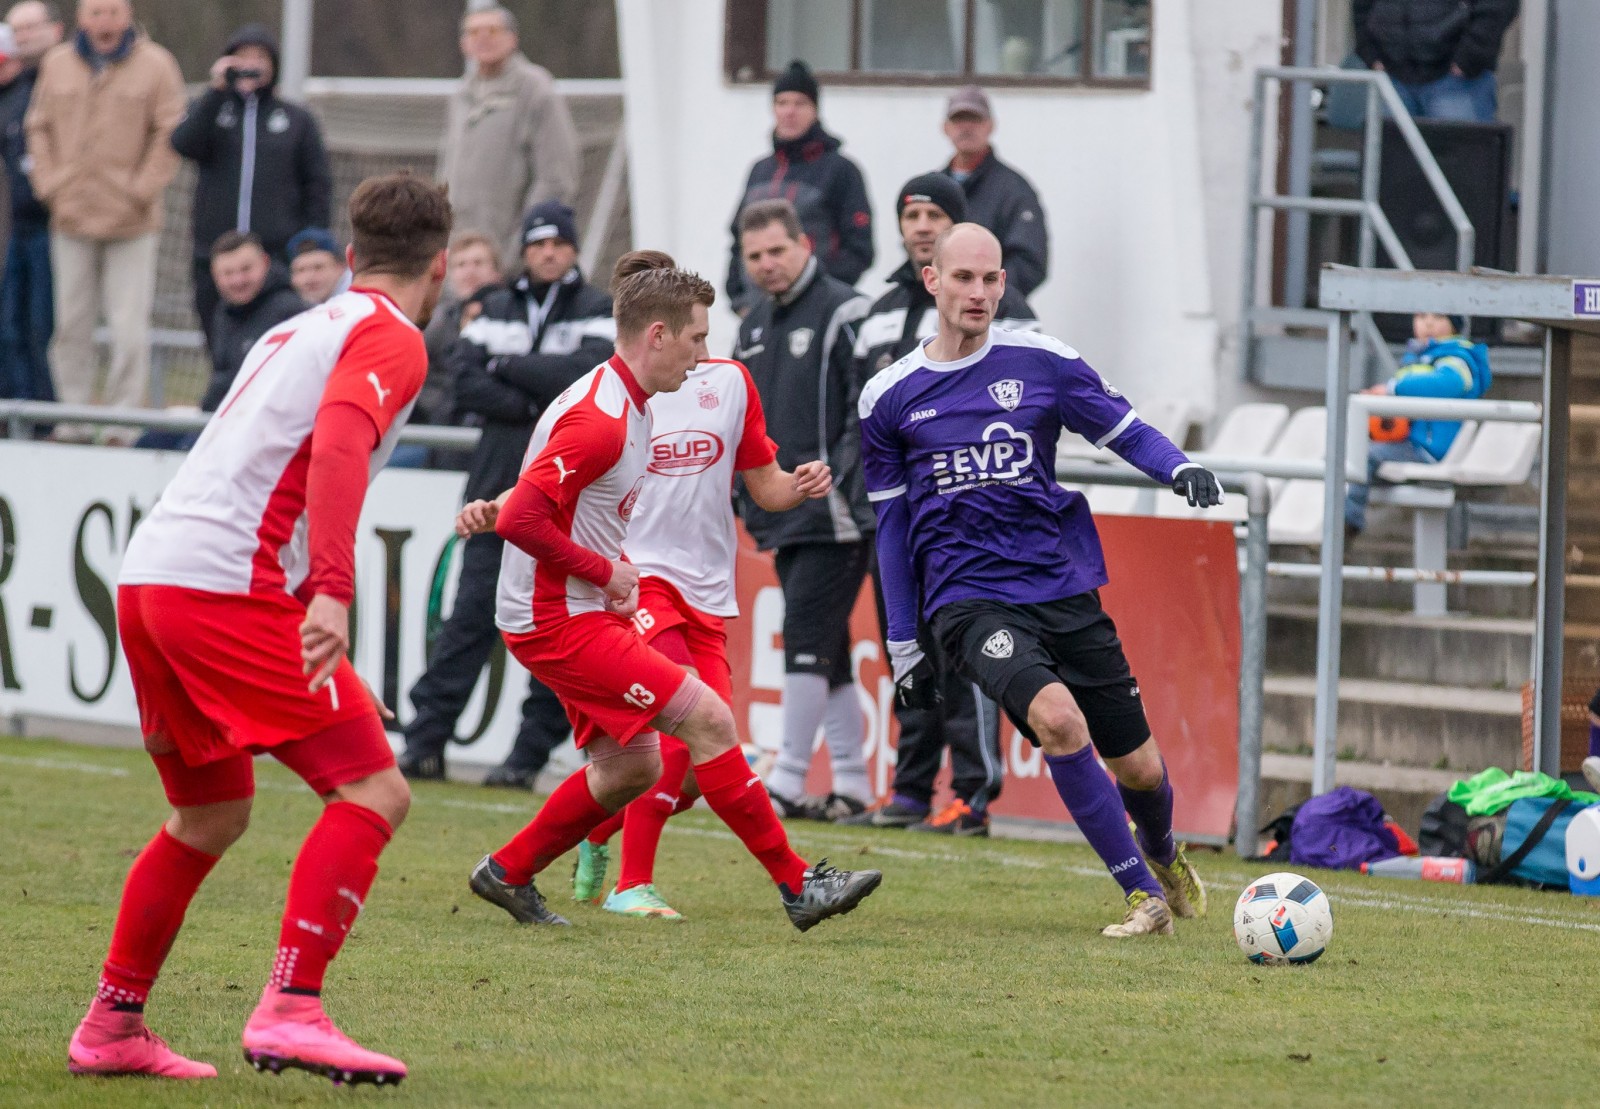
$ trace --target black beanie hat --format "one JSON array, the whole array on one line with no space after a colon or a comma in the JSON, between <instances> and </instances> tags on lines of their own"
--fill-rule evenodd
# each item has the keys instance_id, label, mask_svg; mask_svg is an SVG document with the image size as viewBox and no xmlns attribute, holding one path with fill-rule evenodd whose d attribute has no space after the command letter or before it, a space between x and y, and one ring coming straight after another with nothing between
<instances>
[{"instance_id":1,"label":"black beanie hat","mask_svg":"<svg viewBox=\"0 0 1600 1109\"><path fill-rule=\"evenodd\" d=\"M814 104L819 104L820 88L809 66L803 60L795 59L789 65L776 79L773 89L773 97L785 92L797 92L807 96Z\"/></svg>"},{"instance_id":2,"label":"black beanie hat","mask_svg":"<svg viewBox=\"0 0 1600 1109\"><path fill-rule=\"evenodd\" d=\"M933 203L946 213L954 223L965 222L967 214L965 193L961 185L945 173L936 171L922 174L911 179L902 187L896 199L896 213L898 218L908 203L919 201Z\"/></svg>"}]
</instances>

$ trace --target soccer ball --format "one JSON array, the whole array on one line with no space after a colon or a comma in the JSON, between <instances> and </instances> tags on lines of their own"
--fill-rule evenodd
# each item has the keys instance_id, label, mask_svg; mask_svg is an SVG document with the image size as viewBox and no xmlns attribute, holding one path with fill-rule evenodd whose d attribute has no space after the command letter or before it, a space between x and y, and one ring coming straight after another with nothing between
<instances>
[{"instance_id":1,"label":"soccer ball","mask_svg":"<svg viewBox=\"0 0 1600 1109\"><path fill-rule=\"evenodd\" d=\"M1239 947L1252 963L1268 965L1307 964L1321 956L1332 936L1333 920L1327 896L1314 882L1298 874L1280 872L1266 875L1252 882L1239 896L1234 913L1234 934Z\"/></svg>"}]
</instances>

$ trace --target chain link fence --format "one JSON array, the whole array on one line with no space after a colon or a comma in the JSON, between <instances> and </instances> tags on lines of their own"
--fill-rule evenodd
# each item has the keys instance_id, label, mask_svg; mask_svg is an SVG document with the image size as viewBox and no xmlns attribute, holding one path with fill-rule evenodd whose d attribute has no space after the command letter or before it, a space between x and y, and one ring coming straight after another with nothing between
<instances>
[{"instance_id":1,"label":"chain link fence","mask_svg":"<svg viewBox=\"0 0 1600 1109\"><path fill-rule=\"evenodd\" d=\"M437 92L384 92L380 81L371 83L374 91L348 91L360 82L344 81L340 90L313 92L306 101L322 124L334 178L334 234L345 243L350 232L345 203L357 184L369 176L407 169L430 178L434 175L449 86L441 81ZM192 163L185 162L165 196L166 220L159 247L153 317L151 403L170 405L195 404L202 395L210 369L193 306L191 211L196 174ZM605 239L595 250L594 274L603 276L631 244L625 160L617 189L602 188L616 145L622 141L623 99L613 91L597 94L569 95L568 101L582 145L582 174L575 206L582 235L593 234L597 206L609 191L616 201L606 213Z\"/></svg>"}]
</instances>

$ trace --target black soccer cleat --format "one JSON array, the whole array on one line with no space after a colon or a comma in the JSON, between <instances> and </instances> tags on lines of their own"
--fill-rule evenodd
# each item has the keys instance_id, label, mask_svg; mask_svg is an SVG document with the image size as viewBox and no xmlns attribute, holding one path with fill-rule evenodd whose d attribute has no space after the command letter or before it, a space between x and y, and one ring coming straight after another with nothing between
<instances>
[{"instance_id":1,"label":"black soccer cleat","mask_svg":"<svg viewBox=\"0 0 1600 1109\"><path fill-rule=\"evenodd\" d=\"M533 791L537 775L537 771L519 767L500 765L490 770L485 776L481 783L484 787L493 788L519 789Z\"/></svg>"},{"instance_id":2,"label":"black soccer cleat","mask_svg":"<svg viewBox=\"0 0 1600 1109\"><path fill-rule=\"evenodd\" d=\"M877 870L843 871L830 866L824 859L805 871L802 887L797 894L780 885L780 895L791 922L802 933L832 916L848 914L878 887L882 879L882 872Z\"/></svg>"},{"instance_id":3,"label":"black soccer cleat","mask_svg":"<svg viewBox=\"0 0 1600 1109\"><path fill-rule=\"evenodd\" d=\"M443 781L447 778L443 753L417 753L406 751L400 754L396 761L397 767L405 778L412 781Z\"/></svg>"},{"instance_id":4,"label":"black soccer cleat","mask_svg":"<svg viewBox=\"0 0 1600 1109\"><path fill-rule=\"evenodd\" d=\"M548 908L545 901L532 880L524 885L512 885L504 880L504 869L487 854L474 869L469 880L469 887L476 896L507 911L518 923L568 926L571 922Z\"/></svg>"}]
</instances>

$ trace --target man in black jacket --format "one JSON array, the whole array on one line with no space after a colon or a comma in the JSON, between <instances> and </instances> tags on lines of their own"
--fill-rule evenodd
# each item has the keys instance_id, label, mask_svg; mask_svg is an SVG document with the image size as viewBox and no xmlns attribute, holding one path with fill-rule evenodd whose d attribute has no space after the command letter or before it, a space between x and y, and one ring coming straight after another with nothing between
<instances>
[{"instance_id":1,"label":"man in black jacket","mask_svg":"<svg viewBox=\"0 0 1600 1109\"><path fill-rule=\"evenodd\" d=\"M292 288L286 268L268 256L258 236L230 230L217 238L210 251L210 273L219 292L219 302L213 315L211 349L213 370L199 408L211 413L222 403L251 347L269 330L309 307Z\"/></svg>"},{"instance_id":2,"label":"man in black jacket","mask_svg":"<svg viewBox=\"0 0 1600 1109\"><path fill-rule=\"evenodd\" d=\"M974 686L947 672L941 674L942 705L932 709L895 708L900 727L893 792L886 804L848 819L846 823L963 835L987 835L987 804L999 795L1002 779L996 706ZM874 303L860 325L854 351L858 377L862 384L937 332L938 316L933 297L925 288L922 269L931 263L935 241L946 228L972 218L961 186L943 172L933 172L909 179L896 196L896 212L908 260L889 277L891 288ZM1039 325L1023 296L1012 287L1008 270L1007 285L992 326L1017 330L1038 331ZM945 747L950 747L955 801L939 814L930 811L934 783ZM876 586L876 559L872 561L880 628L888 627L882 591Z\"/></svg>"},{"instance_id":3,"label":"man in black jacket","mask_svg":"<svg viewBox=\"0 0 1600 1109\"><path fill-rule=\"evenodd\" d=\"M455 373L455 409L483 428L470 465L463 500L493 499L517 483L529 438L540 414L564 389L611 355L615 336L610 296L586 283L577 265L577 235L573 210L559 201L546 201L529 209L522 227L524 272L509 285L480 292L481 309L463 328L447 357ZM444 778L444 750L483 667L502 644L493 618L503 541L491 531L466 540L454 607L435 641L427 670L410 693L416 714L406 731L406 748L398 763L410 778ZM530 788L549 756L571 730L556 695L531 677L519 735L504 764L492 771L484 784Z\"/></svg>"},{"instance_id":4,"label":"man in black jacket","mask_svg":"<svg viewBox=\"0 0 1600 1109\"><path fill-rule=\"evenodd\" d=\"M783 743L767 784L781 815L833 820L863 811L870 792L863 755L864 721L855 690L848 621L866 572L875 518L866 498L861 466L853 352L857 325L869 302L850 286L824 273L792 204L785 200L767 200L748 207L739 218L743 261L752 280L765 294L742 321L735 356L747 365L767 415L768 432L778 447L778 462L785 470L819 458L833 469L834 487L828 497L780 514L764 512L743 492L738 505L747 529L762 549L775 549L775 565L785 599L784 640ZM832 760L833 788L826 797L804 797L804 780L820 725Z\"/></svg>"},{"instance_id":5,"label":"man in black jacket","mask_svg":"<svg viewBox=\"0 0 1600 1109\"><path fill-rule=\"evenodd\" d=\"M1352 7L1356 52L1372 69L1387 72L1412 116L1463 121L1493 122L1497 106L1496 69L1503 37L1520 10L1519 0L1354 0Z\"/></svg>"},{"instance_id":6,"label":"man in black jacket","mask_svg":"<svg viewBox=\"0 0 1600 1109\"><path fill-rule=\"evenodd\" d=\"M224 230L254 231L274 258L283 257L290 238L305 227L330 227L332 177L320 127L305 107L282 100L275 92L279 59L277 41L266 28L252 23L236 32L210 71L210 88L192 103L170 139L178 154L197 163L198 173L192 212L195 307L209 340L217 292L211 281L206 249Z\"/></svg>"},{"instance_id":7,"label":"man in black jacket","mask_svg":"<svg viewBox=\"0 0 1600 1109\"><path fill-rule=\"evenodd\" d=\"M777 79L774 86L773 154L756 162L751 170L731 223L732 248L726 288L735 311L742 315L761 297L761 290L751 286L741 259L740 213L752 203L781 197L792 203L825 273L852 286L871 265L874 257L870 207L862 174L856 164L839 152L840 140L823 130L818 119L819 84L803 61L795 60Z\"/></svg>"},{"instance_id":8,"label":"man in black jacket","mask_svg":"<svg viewBox=\"0 0 1600 1109\"><path fill-rule=\"evenodd\" d=\"M11 222L0 292L0 396L26 400L56 400L47 357L54 319L53 292L49 245L49 212L37 198L29 178L24 118L29 107L43 54L60 41L63 29L58 15L38 0L25 0L12 8L8 16L10 37L0 69L0 145L9 185Z\"/></svg>"},{"instance_id":9,"label":"man in black jacket","mask_svg":"<svg viewBox=\"0 0 1600 1109\"><path fill-rule=\"evenodd\" d=\"M971 84L954 92L947 104L944 132L954 148L954 155L943 171L962 185L968 219L989 229L1002 244L1002 261L1007 274L1007 289L1027 298L1048 276L1049 245L1044 213L1035 188L1022 174L998 159L990 142L995 126L988 98L980 87Z\"/></svg>"}]
</instances>

